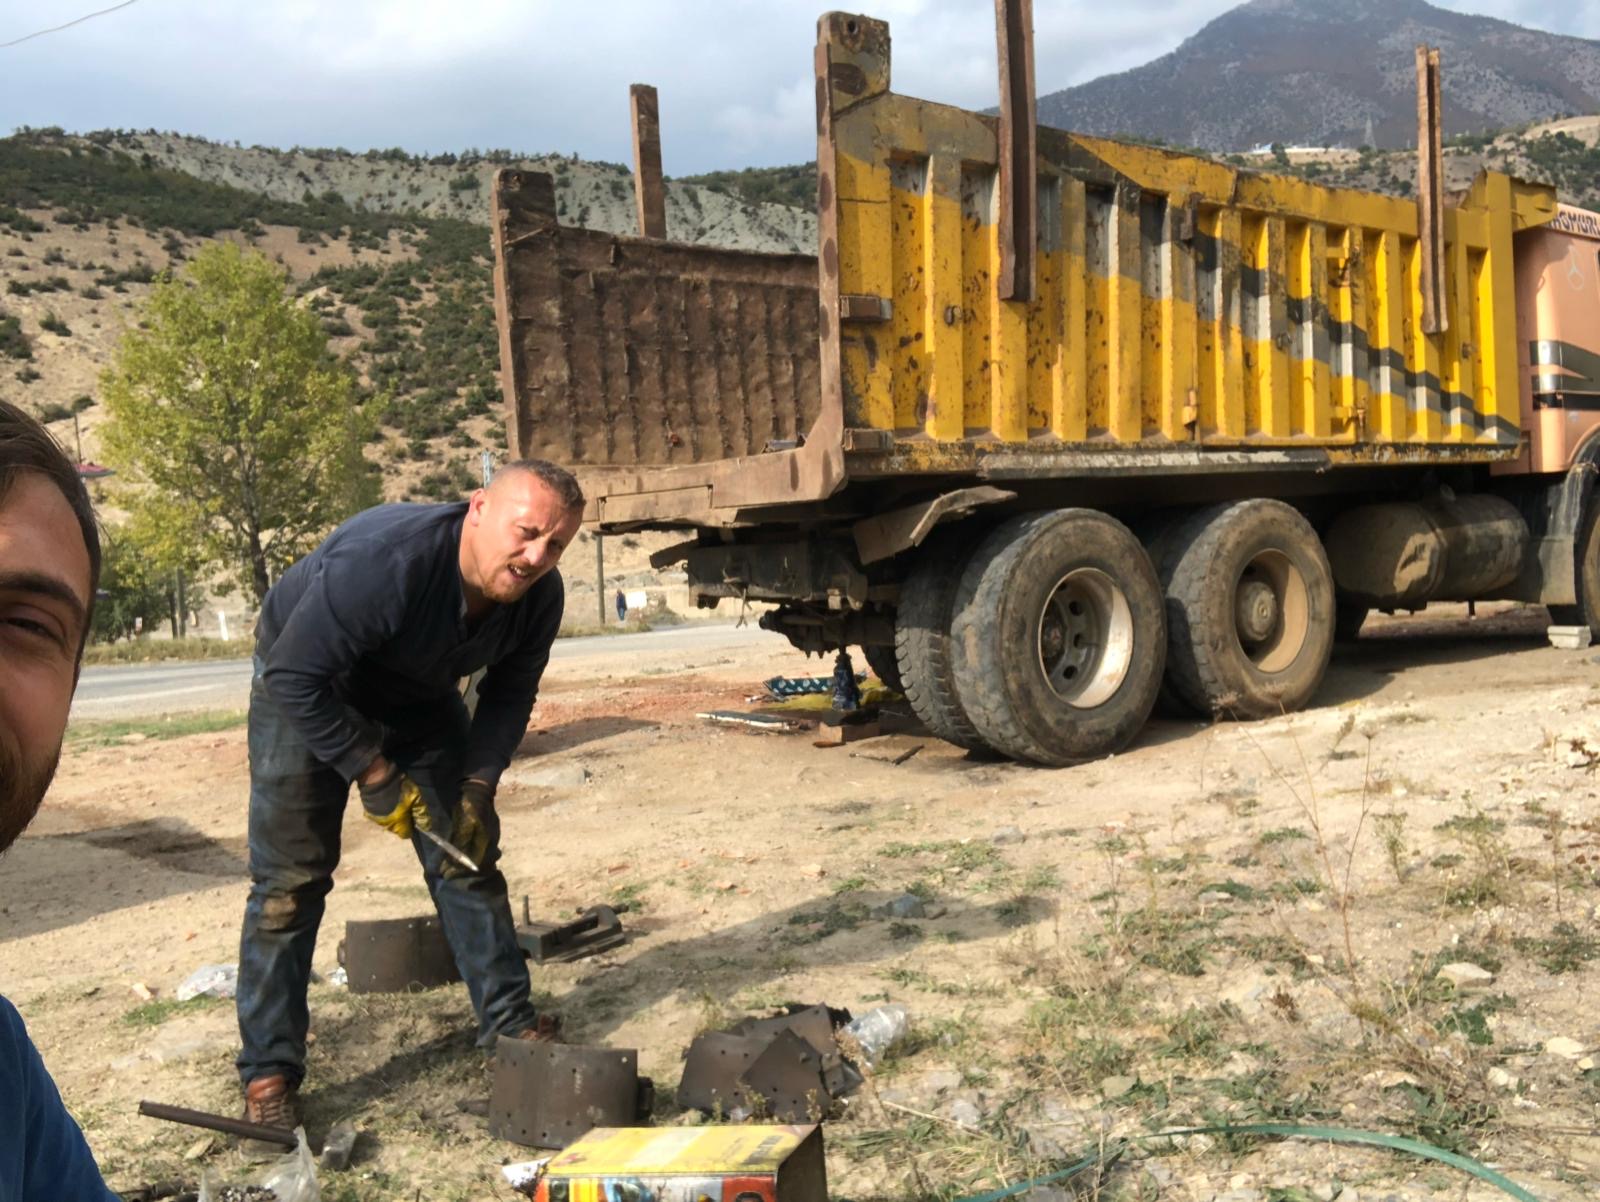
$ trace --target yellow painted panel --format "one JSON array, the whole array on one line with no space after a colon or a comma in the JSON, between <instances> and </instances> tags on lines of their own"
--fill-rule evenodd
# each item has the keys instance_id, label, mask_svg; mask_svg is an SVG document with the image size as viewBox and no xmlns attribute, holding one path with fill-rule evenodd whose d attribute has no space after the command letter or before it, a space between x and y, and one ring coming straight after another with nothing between
<instances>
[{"instance_id":1,"label":"yellow painted panel","mask_svg":"<svg viewBox=\"0 0 1600 1202\"><path fill-rule=\"evenodd\" d=\"M1088 319L1086 311L1085 264L1085 189L1081 180L1065 176L1061 187L1062 283L1060 302L1062 343L1051 372L1051 427L1056 436L1067 441L1081 441L1087 436L1087 370L1086 347Z\"/></svg>"},{"instance_id":2,"label":"yellow painted panel","mask_svg":"<svg viewBox=\"0 0 1600 1202\"><path fill-rule=\"evenodd\" d=\"M964 406L964 424L968 431L987 432L990 426L991 293L994 265L990 258L992 251L992 209L996 179L995 171L963 168L961 188L962 307Z\"/></svg>"},{"instance_id":3,"label":"yellow painted panel","mask_svg":"<svg viewBox=\"0 0 1600 1202\"><path fill-rule=\"evenodd\" d=\"M1490 222L1487 252L1477 264L1475 282L1481 327L1478 340L1482 366L1479 387L1479 411L1484 415L1485 435L1506 442L1515 442L1521 427L1521 400L1516 365L1515 291L1512 264L1513 199L1511 182L1505 175L1484 173L1476 184L1472 201L1484 205Z\"/></svg>"},{"instance_id":4,"label":"yellow painted panel","mask_svg":"<svg viewBox=\"0 0 1600 1202\"><path fill-rule=\"evenodd\" d=\"M1027 436L1027 396L1028 320L1025 303L999 299L998 266L1001 257L998 222L986 227L989 235L988 258L993 267L987 276L990 341L990 361L988 366L990 415L988 424L994 436L1004 441L1024 441Z\"/></svg>"},{"instance_id":5,"label":"yellow painted panel","mask_svg":"<svg viewBox=\"0 0 1600 1202\"><path fill-rule=\"evenodd\" d=\"M1443 399L1440 389L1439 338L1423 334L1421 327L1421 245L1414 238L1406 242L1407 286L1407 365L1415 384L1412 403L1413 441L1437 442L1442 440L1444 428Z\"/></svg>"},{"instance_id":6,"label":"yellow painted panel","mask_svg":"<svg viewBox=\"0 0 1600 1202\"><path fill-rule=\"evenodd\" d=\"M1161 271L1163 275L1160 330L1159 334L1161 369L1159 384L1160 399L1159 428L1162 434L1176 442L1189 437L1185 422L1185 411L1193 396L1197 397L1197 325L1195 301L1195 266L1189 245L1178 240L1176 226L1181 198L1173 197L1164 218Z\"/></svg>"},{"instance_id":7,"label":"yellow painted panel","mask_svg":"<svg viewBox=\"0 0 1600 1202\"><path fill-rule=\"evenodd\" d=\"M927 167L924 162L895 163L891 196L893 272L892 313L885 340L878 352L892 355L893 427L907 430L920 424L929 401L929 349L925 344L927 256L925 245L927 214L924 199Z\"/></svg>"},{"instance_id":8,"label":"yellow painted panel","mask_svg":"<svg viewBox=\"0 0 1600 1202\"><path fill-rule=\"evenodd\" d=\"M1371 296L1371 310L1368 337L1374 368L1372 376L1375 382L1373 436L1388 441L1405 441L1409 433L1408 403L1404 358L1404 290L1406 285L1400 235L1393 231L1382 231L1367 239L1367 254Z\"/></svg>"},{"instance_id":9,"label":"yellow painted panel","mask_svg":"<svg viewBox=\"0 0 1600 1202\"><path fill-rule=\"evenodd\" d=\"M1108 432L1118 441L1137 441L1142 435L1141 405L1142 307L1140 226L1137 195L1130 189L1118 189L1111 212L1112 237L1106 301L1108 350L1106 387L1109 406Z\"/></svg>"},{"instance_id":10,"label":"yellow painted panel","mask_svg":"<svg viewBox=\"0 0 1600 1202\"><path fill-rule=\"evenodd\" d=\"M928 159L926 189L922 202L926 232L923 239L925 292L922 320L927 360L927 410L924 428L929 437L947 441L961 438L965 430L964 416L962 215L960 209L960 161L947 157Z\"/></svg>"},{"instance_id":11,"label":"yellow painted panel","mask_svg":"<svg viewBox=\"0 0 1600 1202\"><path fill-rule=\"evenodd\" d=\"M1289 263L1288 293L1298 316L1293 333L1291 374L1292 414L1301 431L1314 438L1328 438L1331 433L1330 363L1331 343L1327 328L1327 247L1325 226L1315 222L1297 223L1286 237Z\"/></svg>"},{"instance_id":12,"label":"yellow painted panel","mask_svg":"<svg viewBox=\"0 0 1600 1202\"><path fill-rule=\"evenodd\" d=\"M1520 426L1511 231L1549 218L1550 192L1488 173L1446 217L1449 334L1420 334L1415 204L1409 201L1248 172L1174 152L1046 131L1039 137L1043 186L1034 302L999 301L993 121L957 110L886 94L834 114L832 219L840 292L888 298L889 321L844 321L836 344L847 424L924 433L934 444L968 438L1146 441L1349 443L1353 440L1512 442ZM1478 421L1448 431L1439 390L1475 407Z\"/></svg>"}]
</instances>

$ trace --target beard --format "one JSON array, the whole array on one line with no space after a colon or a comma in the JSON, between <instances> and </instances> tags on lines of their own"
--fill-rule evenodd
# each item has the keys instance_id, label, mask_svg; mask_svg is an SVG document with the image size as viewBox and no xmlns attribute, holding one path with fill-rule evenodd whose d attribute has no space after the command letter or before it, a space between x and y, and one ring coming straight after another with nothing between
<instances>
[{"instance_id":1,"label":"beard","mask_svg":"<svg viewBox=\"0 0 1600 1202\"><path fill-rule=\"evenodd\" d=\"M4 854L32 821L54 776L61 753L61 745L59 741L48 757L37 763L25 763L4 739L0 739L0 857Z\"/></svg>"}]
</instances>

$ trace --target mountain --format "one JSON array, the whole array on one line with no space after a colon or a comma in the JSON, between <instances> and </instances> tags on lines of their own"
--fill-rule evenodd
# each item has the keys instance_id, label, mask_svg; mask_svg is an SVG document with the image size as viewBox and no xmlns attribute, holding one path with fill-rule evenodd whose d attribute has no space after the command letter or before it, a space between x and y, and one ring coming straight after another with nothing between
<instances>
[{"instance_id":1,"label":"mountain","mask_svg":"<svg viewBox=\"0 0 1600 1202\"><path fill-rule=\"evenodd\" d=\"M1125 134L1219 152L1236 151L1271 142L1294 145L1399 147L1414 145L1416 126L1414 47L1421 42L1441 48L1445 134L1478 133L1600 110L1600 41L1545 33L1496 19L1448 11L1419 0L1251 0L1208 23L1175 50L1145 65L1038 98L1039 120L1047 126L1100 135Z\"/></svg>"}]
</instances>

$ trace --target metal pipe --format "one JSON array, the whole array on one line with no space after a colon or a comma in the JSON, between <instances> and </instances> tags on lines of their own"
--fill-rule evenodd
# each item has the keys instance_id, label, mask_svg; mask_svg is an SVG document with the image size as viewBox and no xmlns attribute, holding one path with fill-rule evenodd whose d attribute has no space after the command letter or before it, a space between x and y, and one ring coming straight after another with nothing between
<instances>
[{"instance_id":1,"label":"metal pipe","mask_svg":"<svg viewBox=\"0 0 1600 1202\"><path fill-rule=\"evenodd\" d=\"M298 1147L298 1138L295 1133L281 1128L145 1100L141 1100L137 1111L142 1115L265 1142L272 1142L291 1149Z\"/></svg>"}]
</instances>

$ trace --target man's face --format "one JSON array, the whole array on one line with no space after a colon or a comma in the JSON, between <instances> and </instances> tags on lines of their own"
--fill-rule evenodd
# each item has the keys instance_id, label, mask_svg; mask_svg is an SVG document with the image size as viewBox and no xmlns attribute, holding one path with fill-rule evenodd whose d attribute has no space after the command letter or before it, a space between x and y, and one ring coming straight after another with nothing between
<instances>
[{"instance_id":1,"label":"man's face","mask_svg":"<svg viewBox=\"0 0 1600 1202\"><path fill-rule=\"evenodd\" d=\"M75 514L58 488L42 475L22 471L0 505L0 855L14 842L35 815L56 767L72 697L89 598L90 561Z\"/></svg>"},{"instance_id":2,"label":"man's face","mask_svg":"<svg viewBox=\"0 0 1600 1202\"><path fill-rule=\"evenodd\" d=\"M554 490L532 473L514 472L496 479L489 488L476 492L470 501L464 532L476 578L473 582L491 602L506 604L519 600L538 579L554 568L581 526L581 512L565 510Z\"/></svg>"}]
</instances>

